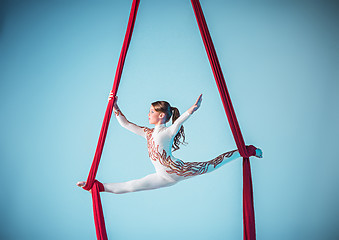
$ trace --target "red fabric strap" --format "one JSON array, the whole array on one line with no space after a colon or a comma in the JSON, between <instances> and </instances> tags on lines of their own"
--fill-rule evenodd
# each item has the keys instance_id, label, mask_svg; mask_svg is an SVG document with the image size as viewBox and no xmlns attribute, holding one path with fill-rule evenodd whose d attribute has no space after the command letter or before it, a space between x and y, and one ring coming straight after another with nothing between
<instances>
[{"instance_id":1,"label":"red fabric strap","mask_svg":"<svg viewBox=\"0 0 339 240\"><path fill-rule=\"evenodd\" d=\"M99 182L95 181L91 190L92 196L93 208L94 220L95 222L97 239L100 240L108 240L107 235L104 218L103 212L100 195L100 189Z\"/></svg>"},{"instance_id":2,"label":"red fabric strap","mask_svg":"<svg viewBox=\"0 0 339 240\"><path fill-rule=\"evenodd\" d=\"M95 180L94 184L98 184L99 193L100 192L104 192L105 190L104 185L100 182L96 180Z\"/></svg>"},{"instance_id":3,"label":"red fabric strap","mask_svg":"<svg viewBox=\"0 0 339 240\"><path fill-rule=\"evenodd\" d=\"M111 116L112 114L114 100L117 93L123 69L126 56L131 39L133 31L138 9L139 4L141 0L133 0L127 28L122 48L117 67L114 81L112 90L113 96L112 100L109 101L106 110L95 154L84 189L88 190L92 189L93 208L97 239L102 240L106 240L107 236L104 219L100 196L99 190L100 192L103 187L101 183L95 180L103 149Z\"/></svg>"},{"instance_id":4,"label":"red fabric strap","mask_svg":"<svg viewBox=\"0 0 339 240\"><path fill-rule=\"evenodd\" d=\"M119 60L117 67L114 81L112 91L113 95L112 100L109 101L106 110L102 126L100 133L98 142L93 162L88 176L86 186L83 188L87 190L91 189L95 179L103 149L111 116L112 113L114 100L118 90L123 69L126 56L132 35L136 18L137 13L140 0L133 0L132 6L130 14L127 28Z\"/></svg>"},{"instance_id":5,"label":"red fabric strap","mask_svg":"<svg viewBox=\"0 0 339 240\"><path fill-rule=\"evenodd\" d=\"M253 195L251 175L250 164L248 157L254 154L251 148L249 152L248 152L243 138L227 88L217 55L208 29L202 10L199 0L191 0L192 4L199 28L215 79L220 95L228 120L239 152L243 158L243 208L244 240L256 240L254 211L253 202Z\"/></svg>"}]
</instances>

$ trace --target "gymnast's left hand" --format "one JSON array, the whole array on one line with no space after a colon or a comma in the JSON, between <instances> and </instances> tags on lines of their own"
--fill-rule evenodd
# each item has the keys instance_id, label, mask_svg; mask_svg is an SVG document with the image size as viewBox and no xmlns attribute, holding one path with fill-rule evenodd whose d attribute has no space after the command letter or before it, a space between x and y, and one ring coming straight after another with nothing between
<instances>
[{"instance_id":1,"label":"gymnast's left hand","mask_svg":"<svg viewBox=\"0 0 339 240\"><path fill-rule=\"evenodd\" d=\"M202 101L202 94L200 94L200 95L193 106L188 110L190 114L194 113L195 111L199 109Z\"/></svg>"}]
</instances>

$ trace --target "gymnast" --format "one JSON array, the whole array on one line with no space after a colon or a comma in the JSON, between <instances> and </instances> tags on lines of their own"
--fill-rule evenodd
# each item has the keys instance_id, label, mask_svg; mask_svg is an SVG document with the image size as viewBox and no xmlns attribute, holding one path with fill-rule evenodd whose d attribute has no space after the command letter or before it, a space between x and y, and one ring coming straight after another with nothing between
<instances>
[{"instance_id":1,"label":"gymnast","mask_svg":"<svg viewBox=\"0 0 339 240\"><path fill-rule=\"evenodd\" d=\"M183 180L196 176L211 172L231 161L240 157L240 153L236 150L226 152L209 161L201 162L185 162L172 156L172 151L178 150L180 144L185 144L185 137L183 123L200 107L202 100L202 93L196 101L194 105L181 115L178 109L170 106L169 102L163 101L157 101L151 104L148 116L150 124L154 125L154 128L141 127L130 122L126 118L122 113L117 104L117 96L114 100L113 110L117 120L121 126L140 136L144 137L147 141L148 152L152 163L155 169L155 173L146 176L140 179L119 183L99 183L99 190L102 192L108 192L118 194L148 190L171 186ZM248 153L252 156L262 158L262 150L251 145L246 147ZM82 187L86 185L85 181L77 182L77 186ZM172 125L166 127L166 123L172 118ZM110 101L113 97L112 92L109 96Z\"/></svg>"}]
</instances>

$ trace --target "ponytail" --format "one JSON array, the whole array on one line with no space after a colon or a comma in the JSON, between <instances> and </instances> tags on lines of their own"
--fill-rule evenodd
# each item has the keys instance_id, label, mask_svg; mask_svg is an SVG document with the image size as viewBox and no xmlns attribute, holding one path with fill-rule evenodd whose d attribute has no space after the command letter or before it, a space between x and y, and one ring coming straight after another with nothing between
<instances>
[{"instance_id":1,"label":"ponytail","mask_svg":"<svg viewBox=\"0 0 339 240\"><path fill-rule=\"evenodd\" d=\"M179 118L180 117L180 113L178 109L175 107L171 107L172 117L172 125L175 121L175 120Z\"/></svg>"},{"instance_id":2,"label":"ponytail","mask_svg":"<svg viewBox=\"0 0 339 240\"><path fill-rule=\"evenodd\" d=\"M172 144L173 151L175 151L179 149L179 145L182 144L184 145L188 143L185 142L185 137L184 128L182 125L179 131L174 138L173 145ZM172 115L172 125L175 121L175 120L179 118L180 117L180 113L178 109L174 107L171 107ZM183 140L181 142L180 139L182 136Z\"/></svg>"}]
</instances>

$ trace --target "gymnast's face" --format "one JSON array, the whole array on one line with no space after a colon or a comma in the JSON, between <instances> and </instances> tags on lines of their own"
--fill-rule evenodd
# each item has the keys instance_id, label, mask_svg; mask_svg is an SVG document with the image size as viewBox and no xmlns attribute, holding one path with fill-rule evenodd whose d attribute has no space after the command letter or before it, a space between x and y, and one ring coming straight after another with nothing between
<instances>
[{"instance_id":1,"label":"gymnast's face","mask_svg":"<svg viewBox=\"0 0 339 240\"><path fill-rule=\"evenodd\" d=\"M165 114L161 112L157 112L152 105L151 105L148 116L149 120L150 125L151 124L155 124L156 125L165 123Z\"/></svg>"}]
</instances>

